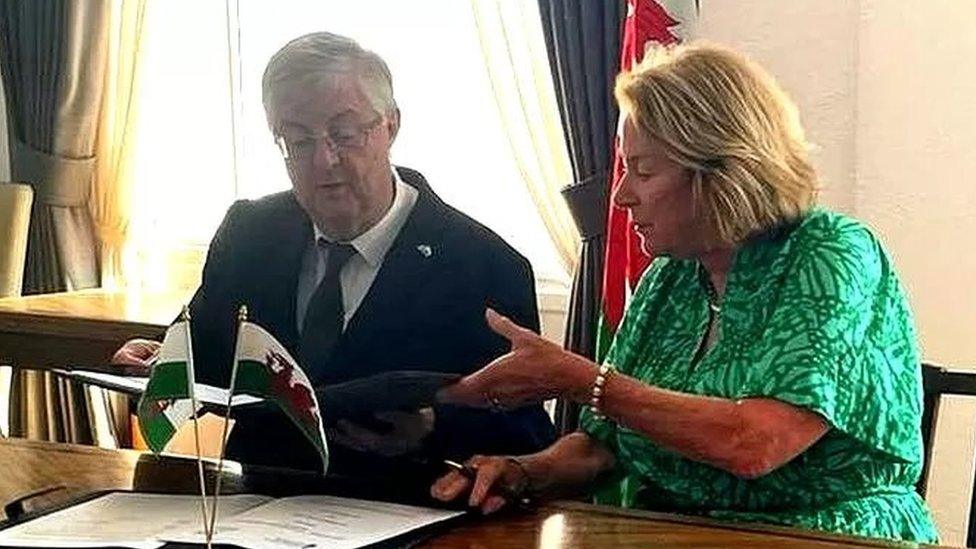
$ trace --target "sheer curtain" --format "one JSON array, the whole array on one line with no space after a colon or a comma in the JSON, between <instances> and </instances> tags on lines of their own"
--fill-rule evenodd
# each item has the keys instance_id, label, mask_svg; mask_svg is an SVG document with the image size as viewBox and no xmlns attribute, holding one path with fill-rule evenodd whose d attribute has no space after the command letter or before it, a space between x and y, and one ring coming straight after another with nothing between
<instances>
[{"instance_id":1,"label":"sheer curtain","mask_svg":"<svg viewBox=\"0 0 976 549\"><path fill-rule=\"evenodd\" d=\"M146 14L146 0L111 0L106 67L96 147L97 155L96 169L89 206L93 218L98 244L102 287L113 289L125 285L125 274L123 270L123 251L128 232L132 206L132 165L135 137L141 45Z\"/></svg>"},{"instance_id":2,"label":"sheer curtain","mask_svg":"<svg viewBox=\"0 0 976 549\"><path fill-rule=\"evenodd\" d=\"M89 204L97 240L101 287L114 290L126 287L128 271L124 262L124 253L129 235L129 228L132 212L133 166L138 106L142 45L147 14L147 0L110 0L106 64L96 146L96 168ZM87 396L93 407L89 419L95 434L95 443L102 446L129 446L131 435L129 415L129 398L119 393L86 385Z\"/></svg>"},{"instance_id":3,"label":"sheer curtain","mask_svg":"<svg viewBox=\"0 0 976 549\"><path fill-rule=\"evenodd\" d=\"M186 0L168 0L164 2L151 2L144 27L139 88L134 100L139 106L139 123L133 130L134 146L131 166L133 182L128 244L124 258L128 287L140 291L191 290L196 286L207 243L218 225L224 212L237 195L233 168L232 99L228 85L230 69L227 57L227 15L225 2Z\"/></svg>"},{"instance_id":4,"label":"sheer curtain","mask_svg":"<svg viewBox=\"0 0 976 549\"><path fill-rule=\"evenodd\" d=\"M498 113L523 180L567 273L573 273L578 259L580 236L560 191L574 180L552 81L538 6L535 2L504 0L471 0L485 65L490 78Z\"/></svg>"}]
</instances>

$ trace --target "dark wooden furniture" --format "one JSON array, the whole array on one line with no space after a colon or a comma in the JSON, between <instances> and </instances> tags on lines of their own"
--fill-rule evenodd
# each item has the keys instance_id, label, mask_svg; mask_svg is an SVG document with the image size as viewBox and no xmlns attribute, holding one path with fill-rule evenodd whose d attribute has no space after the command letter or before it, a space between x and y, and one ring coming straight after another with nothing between
<instances>
[{"instance_id":1,"label":"dark wooden furniture","mask_svg":"<svg viewBox=\"0 0 976 549\"><path fill-rule=\"evenodd\" d=\"M921 428L925 453L923 468L918 487L919 493L924 497L926 493L934 440L937 427L940 403L943 395L968 396L976 396L976 373L949 369L936 365L922 363L924 404ZM976 478L973 478L974 489L969 512L969 523L967 535L967 546L971 547L976 546Z\"/></svg>"},{"instance_id":2,"label":"dark wooden furniture","mask_svg":"<svg viewBox=\"0 0 976 549\"><path fill-rule=\"evenodd\" d=\"M94 290L4 298L0 299L0 364L28 367L96 366L104 363L123 342L132 337L158 338L177 315L190 295L177 293L143 294Z\"/></svg>"}]
</instances>

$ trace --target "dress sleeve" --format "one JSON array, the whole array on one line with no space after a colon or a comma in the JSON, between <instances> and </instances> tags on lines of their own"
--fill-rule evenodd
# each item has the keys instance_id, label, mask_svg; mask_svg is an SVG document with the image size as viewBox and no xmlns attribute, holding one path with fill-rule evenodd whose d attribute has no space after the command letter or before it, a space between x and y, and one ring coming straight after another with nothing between
<instances>
[{"instance_id":1,"label":"dress sleeve","mask_svg":"<svg viewBox=\"0 0 976 549\"><path fill-rule=\"evenodd\" d=\"M762 336L755 345L753 369L737 397L768 397L811 410L824 417L831 426L882 452L910 461L918 460L921 392L919 366L914 330L907 302L884 251L868 230L851 219L812 227L792 243L792 265L787 269L778 300Z\"/></svg>"}]
</instances>

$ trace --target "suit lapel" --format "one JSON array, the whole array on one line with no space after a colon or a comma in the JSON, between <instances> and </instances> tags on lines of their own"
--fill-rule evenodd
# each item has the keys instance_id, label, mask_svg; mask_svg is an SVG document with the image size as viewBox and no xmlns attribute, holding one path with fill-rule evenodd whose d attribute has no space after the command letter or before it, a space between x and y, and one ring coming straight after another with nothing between
<instances>
[{"instance_id":1,"label":"suit lapel","mask_svg":"<svg viewBox=\"0 0 976 549\"><path fill-rule=\"evenodd\" d=\"M388 319L406 314L412 309L417 295L417 289L433 277L441 265L444 242L444 214L440 200L433 192L419 173L399 168L399 172L403 181L417 188L419 193L417 202L407 221L388 252L378 273L366 296L347 327L343 338L346 347L355 348L361 344L368 344L369 340L388 323Z\"/></svg>"}]
</instances>

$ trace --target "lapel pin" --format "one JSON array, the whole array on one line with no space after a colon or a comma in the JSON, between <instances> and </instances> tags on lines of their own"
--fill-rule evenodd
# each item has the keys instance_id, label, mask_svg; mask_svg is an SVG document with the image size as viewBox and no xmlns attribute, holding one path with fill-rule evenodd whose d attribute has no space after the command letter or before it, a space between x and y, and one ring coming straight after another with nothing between
<instances>
[{"instance_id":1,"label":"lapel pin","mask_svg":"<svg viewBox=\"0 0 976 549\"><path fill-rule=\"evenodd\" d=\"M417 246L418 251L423 257L427 258L431 257L432 253L432 248L428 245L422 244Z\"/></svg>"}]
</instances>

